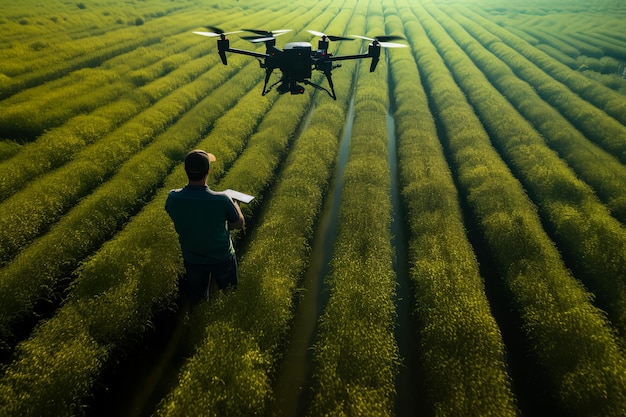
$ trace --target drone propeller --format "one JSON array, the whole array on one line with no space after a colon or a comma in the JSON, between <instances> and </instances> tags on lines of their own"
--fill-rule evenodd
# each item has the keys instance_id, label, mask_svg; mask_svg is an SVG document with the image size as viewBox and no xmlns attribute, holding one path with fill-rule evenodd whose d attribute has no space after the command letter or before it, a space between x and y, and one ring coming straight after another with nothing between
<instances>
[{"instance_id":1,"label":"drone propeller","mask_svg":"<svg viewBox=\"0 0 626 417\"><path fill-rule=\"evenodd\" d=\"M243 29L243 31L251 32L257 34L257 36L242 36L242 38L251 42L265 42L273 40L276 37L292 31L291 29L287 29L279 30L269 31L254 29Z\"/></svg>"},{"instance_id":2,"label":"drone propeller","mask_svg":"<svg viewBox=\"0 0 626 417\"><path fill-rule=\"evenodd\" d=\"M327 35L321 32L316 31L312 30L307 30L307 31L315 36L321 37L323 41L324 40L329 39L327 40L334 41L345 40L349 40L351 41L355 39L346 37L339 36Z\"/></svg>"},{"instance_id":3,"label":"drone propeller","mask_svg":"<svg viewBox=\"0 0 626 417\"><path fill-rule=\"evenodd\" d=\"M241 29L244 31L252 32L264 37L269 37L273 35L278 36L288 32L292 31L291 29L287 29L268 31L264 30L252 29Z\"/></svg>"},{"instance_id":4,"label":"drone propeller","mask_svg":"<svg viewBox=\"0 0 626 417\"><path fill-rule=\"evenodd\" d=\"M270 41L275 39L275 37L273 36L266 37L250 36L242 36L241 38L249 41L255 43L265 42Z\"/></svg>"},{"instance_id":5,"label":"drone propeller","mask_svg":"<svg viewBox=\"0 0 626 417\"><path fill-rule=\"evenodd\" d=\"M376 36L378 37L373 38L357 35L350 35L353 37L368 40L376 43L385 48L398 48L407 47L407 45L397 43L389 42L387 41L394 40L404 40L405 38L400 36L390 35Z\"/></svg>"},{"instance_id":6,"label":"drone propeller","mask_svg":"<svg viewBox=\"0 0 626 417\"><path fill-rule=\"evenodd\" d=\"M192 33L196 34L209 37L219 37L217 36L225 37L225 35L233 34L243 32L241 31L225 32L219 28L211 26L206 27L212 31L196 31Z\"/></svg>"}]
</instances>

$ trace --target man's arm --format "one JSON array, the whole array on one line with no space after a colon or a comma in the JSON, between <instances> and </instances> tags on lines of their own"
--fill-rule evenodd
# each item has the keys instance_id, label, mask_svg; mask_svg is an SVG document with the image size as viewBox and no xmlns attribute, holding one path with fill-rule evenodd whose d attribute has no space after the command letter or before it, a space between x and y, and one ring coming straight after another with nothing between
<instances>
[{"instance_id":1,"label":"man's arm","mask_svg":"<svg viewBox=\"0 0 626 417\"><path fill-rule=\"evenodd\" d=\"M228 226L229 230L239 229L243 228L245 224L245 220L238 203L234 200L231 199L232 202L237 212L239 217L237 221L233 222L228 222Z\"/></svg>"}]
</instances>

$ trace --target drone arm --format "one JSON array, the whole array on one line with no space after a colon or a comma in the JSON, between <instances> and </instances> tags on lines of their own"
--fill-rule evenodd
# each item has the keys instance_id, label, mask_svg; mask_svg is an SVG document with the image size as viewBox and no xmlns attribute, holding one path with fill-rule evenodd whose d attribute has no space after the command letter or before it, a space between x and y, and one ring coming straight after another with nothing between
<instances>
[{"instance_id":1,"label":"drone arm","mask_svg":"<svg viewBox=\"0 0 626 417\"><path fill-rule=\"evenodd\" d=\"M254 57L259 58L268 58L269 56L268 54L245 50L232 48L229 48L224 50L224 52L228 52L245 55Z\"/></svg>"},{"instance_id":2,"label":"drone arm","mask_svg":"<svg viewBox=\"0 0 626 417\"><path fill-rule=\"evenodd\" d=\"M220 55L221 60L224 65L227 65L227 61L226 52L229 48L230 43L228 39L224 36L222 36L222 38L217 41L218 51L219 57Z\"/></svg>"},{"instance_id":3,"label":"drone arm","mask_svg":"<svg viewBox=\"0 0 626 417\"><path fill-rule=\"evenodd\" d=\"M337 61L355 59L359 59L368 58L372 56L368 53L368 54L347 55L343 56L331 56L328 58L332 61Z\"/></svg>"},{"instance_id":4,"label":"drone arm","mask_svg":"<svg viewBox=\"0 0 626 417\"><path fill-rule=\"evenodd\" d=\"M379 43L375 42L375 43L369 45L368 48L368 53L372 58L371 64L370 67L370 72L374 72L375 69L379 60L381 47Z\"/></svg>"},{"instance_id":5,"label":"drone arm","mask_svg":"<svg viewBox=\"0 0 626 417\"><path fill-rule=\"evenodd\" d=\"M368 48L368 53L364 54L349 55L343 56L332 56L328 58L332 61L337 61L353 59L357 59L372 58L372 61L370 67L370 72L374 72L374 71L379 60L380 54L380 45L370 44Z\"/></svg>"},{"instance_id":6,"label":"drone arm","mask_svg":"<svg viewBox=\"0 0 626 417\"><path fill-rule=\"evenodd\" d=\"M222 38L217 40L218 52L220 57L223 64L227 66L227 61L226 52L236 53L239 54L251 56L259 58L267 58L268 56L267 54L251 51L233 48L230 48L230 41L226 38Z\"/></svg>"}]
</instances>

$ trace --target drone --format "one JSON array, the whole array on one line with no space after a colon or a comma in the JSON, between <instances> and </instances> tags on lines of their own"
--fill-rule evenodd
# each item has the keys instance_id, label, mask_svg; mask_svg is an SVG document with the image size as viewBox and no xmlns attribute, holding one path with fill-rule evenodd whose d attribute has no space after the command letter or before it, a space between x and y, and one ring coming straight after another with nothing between
<instances>
[{"instance_id":1,"label":"drone","mask_svg":"<svg viewBox=\"0 0 626 417\"><path fill-rule=\"evenodd\" d=\"M219 28L210 26L208 31L197 31L192 33L209 37L217 37L217 43L218 53L223 64L227 65L227 52L255 57L259 60L261 69L265 69L265 79L262 93L263 97L275 87L279 94L289 93L294 94L304 94L304 84L327 92L331 98L336 99L332 75L332 70L341 66L335 62L345 60L371 58L370 72L374 72L380 58L381 48L398 48L408 46L403 44L390 42L396 40L405 40L400 36L389 36L385 35L372 38L356 35L349 37L327 35L321 32L310 30L306 30L311 34L321 38L318 42L317 50L313 49L311 43L298 41L287 43L282 50L276 47L276 37L292 31L287 29L269 31L256 29L244 29L232 32L225 32ZM368 47L367 53L353 55L335 56L328 52L330 41L351 41L357 38L371 41ZM253 43L264 43L266 47L265 53L241 49L231 48L227 35L249 31L255 35L240 37ZM312 74L314 70L324 73L330 89L311 82ZM279 80L268 87L269 80L276 68L282 73Z\"/></svg>"}]
</instances>

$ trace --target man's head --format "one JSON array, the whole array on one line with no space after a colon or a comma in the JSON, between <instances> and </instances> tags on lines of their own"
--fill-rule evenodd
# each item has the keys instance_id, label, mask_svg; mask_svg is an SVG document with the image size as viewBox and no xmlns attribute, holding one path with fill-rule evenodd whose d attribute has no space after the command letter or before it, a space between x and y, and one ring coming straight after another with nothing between
<instances>
[{"instance_id":1,"label":"man's head","mask_svg":"<svg viewBox=\"0 0 626 417\"><path fill-rule=\"evenodd\" d=\"M208 174L210 163L216 160L215 156L212 154L199 149L195 149L188 153L185 159L185 170L190 181L198 181L203 179Z\"/></svg>"}]
</instances>

